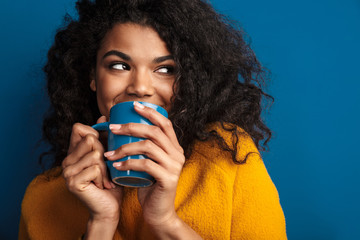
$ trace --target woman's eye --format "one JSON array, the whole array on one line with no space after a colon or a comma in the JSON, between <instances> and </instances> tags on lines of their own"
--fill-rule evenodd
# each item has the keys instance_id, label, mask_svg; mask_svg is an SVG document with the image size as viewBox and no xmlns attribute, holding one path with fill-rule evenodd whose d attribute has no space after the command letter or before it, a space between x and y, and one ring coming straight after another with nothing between
<instances>
[{"instance_id":1,"label":"woman's eye","mask_svg":"<svg viewBox=\"0 0 360 240\"><path fill-rule=\"evenodd\" d=\"M111 69L120 70L130 70L130 68L127 64L123 63L113 63L115 64L111 64L110 67Z\"/></svg>"},{"instance_id":2,"label":"woman's eye","mask_svg":"<svg viewBox=\"0 0 360 240\"><path fill-rule=\"evenodd\" d=\"M174 67L170 66L166 66L158 68L155 72L167 74L173 74L174 72Z\"/></svg>"}]
</instances>

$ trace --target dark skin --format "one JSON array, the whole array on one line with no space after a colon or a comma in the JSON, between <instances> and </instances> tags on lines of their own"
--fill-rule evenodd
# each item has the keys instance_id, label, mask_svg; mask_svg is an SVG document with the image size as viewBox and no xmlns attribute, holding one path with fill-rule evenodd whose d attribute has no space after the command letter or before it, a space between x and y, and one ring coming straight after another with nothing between
<instances>
[{"instance_id":1,"label":"dark skin","mask_svg":"<svg viewBox=\"0 0 360 240\"><path fill-rule=\"evenodd\" d=\"M88 126L77 123L73 127L68 155L63 162L63 174L69 190L83 202L89 209L90 216L86 235L86 239L112 239L119 221L122 187L115 186L108 178L104 161L104 157L111 161L130 155L144 154L152 159L130 160L120 163L113 163L118 170L129 170L144 171L156 178L156 183L149 188L138 188L138 199L142 207L144 220L159 239L201 239L199 235L178 217L174 208L174 204L179 177L185 161L184 152L177 140L174 130L170 121L159 113L152 109L139 104L133 104L137 113L150 120L155 125L134 124L110 125L110 129L114 134L123 135L129 135L148 139L143 141L124 145L112 152L105 152L97 131ZM129 23L117 25L106 35L98 52L97 63L93 78L90 85L91 89L96 92L99 109L103 116L99 118L98 123L108 120L110 108L117 103L127 101L145 101L159 105L170 111L170 100L173 94L173 86L175 79L174 70L176 66L165 44L153 29L134 24Z\"/></svg>"}]
</instances>

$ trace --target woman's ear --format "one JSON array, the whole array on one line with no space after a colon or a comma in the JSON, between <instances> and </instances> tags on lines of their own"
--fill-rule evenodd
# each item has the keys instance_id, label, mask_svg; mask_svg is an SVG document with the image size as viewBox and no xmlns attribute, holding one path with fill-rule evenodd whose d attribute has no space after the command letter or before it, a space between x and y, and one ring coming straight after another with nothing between
<instances>
[{"instance_id":1,"label":"woman's ear","mask_svg":"<svg viewBox=\"0 0 360 240\"><path fill-rule=\"evenodd\" d=\"M93 69L90 74L90 80L91 78L90 86L91 90L95 92L96 92L96 87L95 74Z\"/></svg>"},{"instance_id":2,"label":"woman's ear","mask_svg":"<svg viewBox=\"0 0 360 240\"><path fill-rule=\"evenodd\" d=\"M92 79L90 83L90 87L92 91L96 92L96 84L95 79Z\"/></svg>"}]
</instances>

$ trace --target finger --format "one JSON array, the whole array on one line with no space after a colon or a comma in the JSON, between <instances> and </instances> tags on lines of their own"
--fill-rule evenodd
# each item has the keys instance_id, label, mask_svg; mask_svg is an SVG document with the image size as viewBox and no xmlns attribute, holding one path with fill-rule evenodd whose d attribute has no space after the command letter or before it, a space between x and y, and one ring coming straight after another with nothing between
<instances>
[{"instance_id":1,"label":"finger","mask_svg":"<svg viewBox=\"0 0 360 240\"><path fill-rule=\"evenodd\" d=\"M101 178L101 171L98 165L94 165L88 168L87 168L83 171L82 171L78 174L71 177L67 179L67 184L70 191L75 192L82 192L86 190L91 184L93 184L99 188L102 189Z\"/></svg>"},{"instance_id":2,"label":"finger","mask_svg":"<svg viewBox=\"0 0 360 240\"><path fill-rule=\"evenodd\" d=\"M170 155L178 151L174 146L169 140L169 139L160 128L156 126L138 123L128 123L126 124L111 124L110 127L111 131L115 134L120 135L125 135L137 137L142 138L150 139L157 145L161 148L168 154Z\"/></svg>"},{"instance_id":3,"label":"finger","mask_svg":"<svg viewBox=\"0 0 360 240\"><path fill-rule=\"evenodd\" d=\"M113 165L117 170L124 171L130 170L147 172L149 174L155 178L157 182L164 183L178 182L178 175L176 174L172 174L167 171L162 167L150 159L130 159L122 162L115 162Z\"/></svg>"},{"instance_id":4,"label":"finger","mask_svg":"<svg viewBox=\"0 0 360 240\"><path fill-rule=\"evenodd\" d=\"M99 131L99 140L106 149L107 147L108 131ZM100 116L102 117L98 118L97 122L96 122L97 124L106 122L106 116Z\"/></svg>"},{"instance_id":5,"label":"finger","mask_svg":"<svg viewBox=\"0 0 360 240\"><path fill-rule=\"evenodd\" d=\"M140 103L136 101L134 103L134 109L135 109L137 113L146 118L155 125L161 128L161 129L168 137L172 143L178 150L179 151L183 153L183 150L178 141L171 121L155 110L153 108L147 107Z\"/></svg>"},{"instance_id":6,"label":"finger","mask_svg":"<svg viewBox=\"0 0 360 240\"><path fill-rule=\"evenodd\" d=\"M144 140L142 141L136 142L124 145L114 151L104 153L108 160L112 161L117 160L123 158L127 156L138 155L145 155L166 169L170 171L178 171L182 169L183 163L180 159L182 155L179 154L179 157L174 159L170 157L167 153L150 140Z\"/></svg>"},{"instance_id":7,"label":"finger","mask_svg":"<svg viewBox=\"0 0 360 240\"><path fill-rule=\"evenodd\" d=\"M102 152L95 150L88 153L75 163L71 165L69 165L63 169L63 175L65 179L78 174L85 169L90 167L94 165L98 165L100 167L102 178L102 185L111 190L112 186L112 185L108 177L107 170L107 168L103 159Z\"/></svg>"},{"instance_id":8,"label":"finger","mask_svg":"<svg viewBox=\"0 0 360 240\"><path fill-rule=\"evenodd\" d=\"M96 123L98 123L96 124L100 123L106 122L106 116L103 116L99 117Z\"/></svg>"},{"instance_id":9,"label":"finger","mask_svg":"<svg viewBox=\"0 0 360 240\"><path fill-rule=\"evenodd\" d=\"M68 154L70 154L76 147L79 142L86 136L90 134L94 135L97 139L99 137L99 133L96 130L89 126L79 123L75 123L73 126L71 135L70 139L70 143L68 151Z\"/></svg>"},{"instance_id":10,"label":"finger","mask_svg":"<svg viewBox=\"0 0 360 240\"><path fill-rule=\"evenodd\" d=\"M81 140L68 156L66 157L62 163L62 167L64 168L75 163L85 155L90 152L95 150L99 151L102 155L104 151L102 144L101 144L96 136L92 134L86 134Z\"/></svg>"}]
</instances>

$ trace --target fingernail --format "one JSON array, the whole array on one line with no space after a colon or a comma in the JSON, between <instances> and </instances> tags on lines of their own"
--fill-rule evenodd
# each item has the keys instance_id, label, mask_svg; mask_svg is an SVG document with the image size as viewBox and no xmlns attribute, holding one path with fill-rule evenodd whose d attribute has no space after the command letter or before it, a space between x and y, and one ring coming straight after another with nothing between
<instances>
[{"instance_id":1,"label":"fingernail","mask_svg":"<svg viewBox=\"0 0 360 240\"><path fill-rule=\"evenodd\" d=\"M121 124L110 124L109 127L110 130L119 130L121 128Z\"/></svg>"},{"instance_id":2,"label":"fingernail","mask_svg":"<svg viewBox=\"0 0 360 240\"><path fill-rule=\"evenodd\" d=\"M144 109L146 107L140 103L136 101L134 101L134 106L140 109Z\"/></svg>"},{"instance_id":3,"label":"fingernail","mask_svg":"<svg viewBox=\"0 0 360 240\"><path fill-rule=\"evenodd\" d=\"M107 151L109 152L105 152L104 155L105 157L109 157L114 155L115 153L115 151Z\"/></svg>"},{"instance_id":4,"label":"fingernail","mask_svg":"<svg viewBox=\"0 0 360 240\"><path fill-rule=\"evenodd\" d=\"M113 167L118 167L122 166L122 162L114 162L113 165Z\"/></svg>"},{"instance_id":5,"label":"fingernail","mask_svg":"<svg viewBox=\"0 0 360 240\"><path fill-rule=\"evenodd\" d=\"M108 179L107 181L104 181L104 187L105 185L107 189L112 189L113 188L111 183Z\"/></svg>"}]
</instances>

